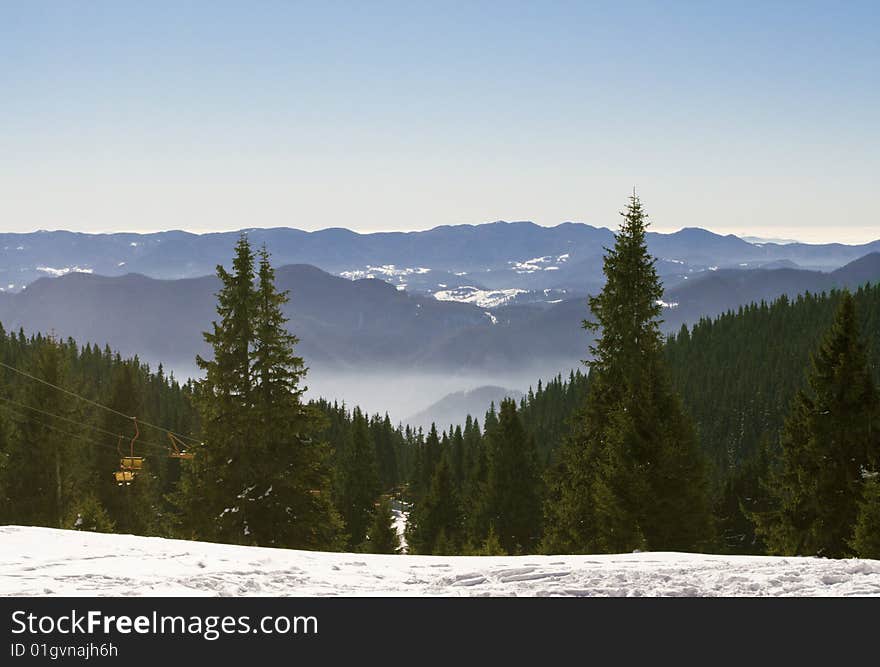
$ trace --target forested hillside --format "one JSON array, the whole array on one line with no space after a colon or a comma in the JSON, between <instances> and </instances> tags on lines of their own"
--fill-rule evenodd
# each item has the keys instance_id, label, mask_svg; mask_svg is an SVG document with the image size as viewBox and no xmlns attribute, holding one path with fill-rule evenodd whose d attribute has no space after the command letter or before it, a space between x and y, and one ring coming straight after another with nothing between
<instances>
[{"instance_id":1,"label":"forested hillside","mask_svg":"<svg viewBox=\"0 0 880 667\"><path fill-rule=\"evenodd\" d=\"M0 328L0 523L56 527L163 536L187 536L181 525L187 523L173 501L182 474L193 462L172 455L177 449L195 448L201 439L200 420L194 402L197 386L191 382L181 384L161 369L152 370L136 358L126 359L108 349L40 336L9 333ZM415 452L416 433L395 428L387 417L369 416L341 405L320 401L307 406L316 414L316 439L329 444L334 495L339 511L350 517L358 501L368 514L379 494L394 491L409 475L408 452ZM121 456L144 457L144 467L133 484L117 484L113 476L119 469ZM369 496L366 500L345 496L344 491L354 480L365 481ZM363 453L360 461L350 455L358 446ZM170 432L177 438L175 446L168 437Z\"/></svg>"},{"instance_id":2,"label":"forested hillside","mask_svg":"<svg viewBox=\"0 0 880 667\"><path fill-rule=\"evenodd\" d=\"M167 513L163 495L171 491L179 476L180 462L167 456L173 448L166 434L171 430L187 439L198 433L198 419L191 402L193 385L181 385L160 368L153 372L136 358L126 360L109 350L87 344L80 348L74 340L58 341L48 337L8 333L0 328L0 493L0 522L61 527L82 527L146 534L164 534L168 529L162 525ZM111 476L118 467L121 454L129 454L137 432L133 420L122 415L139 417L139 436L135 441L136 455L148 457L142 485L117 487ZM162 424L160 430L147 424Z\"/></svg>"},{"instance_id":3,"label":"forested hillside","mask_svg":"<svg viewBox=\"0 0 880 667\"><path fill-rule=\"evenodd\" d=\"M705 318L691 329L683 327L679 333L667 339L665 351L673 381L697 426L701 442L720 476L749 459L757 450L762 438L775 440L795 391L803 385L811 354L830 323L839 304L841 291L824 294L803 294L794 299L783 297L771 303L753 304L714 318ZM548 461L566 433L573 413L582 403L588 389L588 377L578 371L565 378L557 377L545 383L539 382L521 403L522 416L526 429L535 436L544 462ZM880 383L880 288L880 284L864 286L853 292L861 330L868 348L870 363L876 380Z\"/></svg>"},{"instance_id":4,"label":"forested hillside","mask_svg":"<svg viewBox=\"0 0 880 667\"><path fill-rule=\"evenodd\" d=\"M781 431L798 389L804 389L812 354L833 321L844 293L835 291L825 294L803 294L792 300L784 296L774 302L753 304L714 318L704 318L690 330L684 326L678 334L668 338L664 349L672 381L695 424L701 448L710 462L712 496L719 529L717 549L725 551L762 552L763 545L756 542L753 520L745 516L742 510L768 503L760 477L767 474L771 459L778 451ZM566 378L558 377L530 392L520 406L525 429L535 438L542 463L549 466L579 418L577 412L588 394L589 378L577 372ZM876 383L880 383L880 285L866 285L852 292L859 329L865 342L869 367Z\"/></svg>"},{"instance_id":5,"label":"forested hillside","mask_svg":"<svg viewBox=\"0 0 880 667\"><path fill-rule=\"evenodd\" d=\"M703 319L689 331L685 328L667 342L666 351L673 379L697 425L704 448L719 470L734 468L755 453L762 438L775 440L796 391L803 386L812 353L834 318L842 293L835 291L827 294L804 294L794 299L783 297L771 303L754 304L712 319ZM853 293L860 330L868 347L869 361L876 381L880 381L880 284L860 288Z\"/></svg>"}]
</instances>

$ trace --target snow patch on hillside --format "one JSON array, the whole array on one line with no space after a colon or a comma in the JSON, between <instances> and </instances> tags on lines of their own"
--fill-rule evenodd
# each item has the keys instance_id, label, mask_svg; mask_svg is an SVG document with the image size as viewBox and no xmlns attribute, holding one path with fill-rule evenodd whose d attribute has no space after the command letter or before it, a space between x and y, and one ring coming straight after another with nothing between
<instances>
[{"instance_id":1,"label":"snow patch on hillside","mask_svg":"<svg viewBox=\"0 0 880 667\"><path fill-rule=\"evenodd\" d=\"M486 290L471 286L462 286L454 289L440 290L433 294L434 298L440 301L454 301L474 304L482 308L492 308L504 305L515 299L518 294L526 293L527 290L515 288L494 290Z\"/></svg>"},{"instance_id":2,"label":"snow patch on hillside","mask_svg":"<svg viewBox=\"0 0 880 667\"><path fill-rule=\"evenodd\" d=\"M559 269L558 263L564 263L569 259L570 255L566 253L556 256L545 256L537 257L522 261L509 261L508 263L517 274L530 274L539 271L553 271Z\"/></svg>"},{"instance_id":3,"label":"snow patch on hillside","mask_svg":"<svg viewBox=\"0 0 880 667\"><path fill-rule=\"evenodd\" d=\"M339 273L339 276L350 280L369 279L374 279L380 275L383 279L396 278L401 281L404 277L414 275L422 275L430 272L430 268L418 267L414 267L399 268L392 264L376 266L369 265L364 269L356 269Z\"/></svg>"},{"instance_id":4,"label":"snow patch on hillside","mask_svg":"<svg viewBox=\"0 0 880 667\"><path fill-rule=\"evenodd\" d=\"M385 556L272 549L30 527L0 526L0 594L23 596L55 595L68 596L257 596L261 595L432 596L880 596L880 561L709 555L653 552L616 555L491 557Z\"/></svg>"},{"instance_id":5,"label":"snow patch on hillside","mask_svg":"<svg viewBox=\"0 0 880 667\"><path fill-rule=\"evenodd\" d=\"M46 273L54 277L58 277L66 275L69 273L81 273L92 274L94 269L77 266L59 268L55 268L46 266L39 266L35 269L40 272Z\"/></svg>"}]
</instances>

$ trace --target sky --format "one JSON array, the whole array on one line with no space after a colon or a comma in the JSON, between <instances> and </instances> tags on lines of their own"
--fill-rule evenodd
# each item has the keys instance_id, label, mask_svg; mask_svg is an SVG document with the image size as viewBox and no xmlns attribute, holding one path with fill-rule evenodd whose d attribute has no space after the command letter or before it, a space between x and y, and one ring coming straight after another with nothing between
<instances>
[{"instance_id":1,"label":"sky","mask_svg":"<svg viewBox=\"0 0 880 667\"><path fill-rule=\"evenodd\" d=\"M572 220L612 228L635 186L657 232L697 226L721 233L854 243L880 238L880 215L873 201L880 173L880 2L866 2L398 2L161 2L0 0L0 230L21 232L52 228L96 232L184 229L200 232L256 227L349 228L360 232L425 229L440 225L527 219L546 226Z\"/></svg>"}]
</instances>

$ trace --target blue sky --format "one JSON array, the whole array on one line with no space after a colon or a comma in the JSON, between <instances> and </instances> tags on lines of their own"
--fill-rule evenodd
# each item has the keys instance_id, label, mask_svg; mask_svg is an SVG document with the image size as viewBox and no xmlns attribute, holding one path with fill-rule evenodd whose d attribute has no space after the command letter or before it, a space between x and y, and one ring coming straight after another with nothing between
<instances>
[{"instance_id":1,"label":"blue sky","mask_svg":"<svg viewBox=\"0 0 880 667\"><path fill-rule=\"evenodd\" d=\"M0 5L0 216L3 231L65 228L85 231L216 230L258 226L347 227L360 231L423 229L438 225L528 219L547 226L568 220L613 227L628 194L635 185L659 232L695 225L726 233L854 242L880 237L880 220L872 201L880 171L880 2L447 3L437 2L12 2L1 0Z\"/></svg>"}]
</instances>

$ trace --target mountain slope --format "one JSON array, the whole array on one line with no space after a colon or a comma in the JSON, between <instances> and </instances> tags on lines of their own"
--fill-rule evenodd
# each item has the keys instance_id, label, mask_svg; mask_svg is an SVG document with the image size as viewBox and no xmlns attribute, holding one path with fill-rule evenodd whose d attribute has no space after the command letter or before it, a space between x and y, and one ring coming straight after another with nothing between
<instances>
[{"instance_id":1,"label":"mountain slope","mask_svg":"<svg viewBox=\"0 0 880 667\"><path fill-rule=\"evenodd\" d=\"M512 398L518 401L524 396L523 392L498 386L484 386L469 390L451 393L419 412L403 420L407 424L417 428L429 429L432 423L436 424L439 430L444 430L450 425L462 425L468 415L476 416L482 421L483 416L492 403L498 407L504 398Z\"/></svg>"},{"instance_id":2,"label":"mountain slope","mask_svg":"<svg viewBox=\"0 0 880 667\"><path fill-rule=\"evenodd\" d=\"M108 343L125 354L139 354L142 359L170 364L191 363L196 353L209 353L201 335L215 318L215 296L220 284L214 277L174 280L158 280L135 274L112 278L78 273L55 278L41 278L22 293L4 295L0 302L0 320L6 328L48 332L86 342ZM285 311L302 342L299 349L310 364L355 366L411 363L419 360L423 349L465 328L493 326L483 310L471 305L410 296L379 280L348 281L303 264L278 268L276 273L278 288L291 291L291 301Z\"/></svg>"},{"instance_id":3,"label":"mountain slope","mask_svg":"<svg viewBox=\"0 0 880 667\"><path fill-rule=\"evenodd\" d=\"M488 309L469 304L411 295L377 279L345 280L308 265L290 265L277 269L278 286L292 293L286 312L300 341L300 350L310 366L324 368L455 372L534 367L538 373L571 368L587 355L589 338L580 325L587 314L585 298L568 299L556 304L511 306ZM6 329L51 332L85 342L108 343L125 354L139 354L142 359L172 366L191 365L195 355L209 353L200 334L209 328L215 316L215 295L220 286L214 277L174 280L158 280L135 274L117 277L72 273L61 277L40 279L21 293L0 295L0 320ZM874 253L831 273L786 268L769 270L723 269L708 272L665 291L664 327L668 331L749 302L839 287L854 287L869 280L880 281L880 254Z\"/></svg>"},{"instance_id":4,"label":"mountain slope","mask_svg":"<svg viewBox=\"0 0 880 667\"><path fill-rule=\"evenodd\" d=\"M707 273L667 290L664 296L664 302L678 305L664 314L670 325L696 322L700 317L715 315L751 302L770 301L784 294L791 296L806 292L819 292L837 288L854 288L867 282L877 282L880 278L880 253L872 253L829 273L788 268L747 270L743 269L721 269Z\"/></svg>"}]
</instances>

